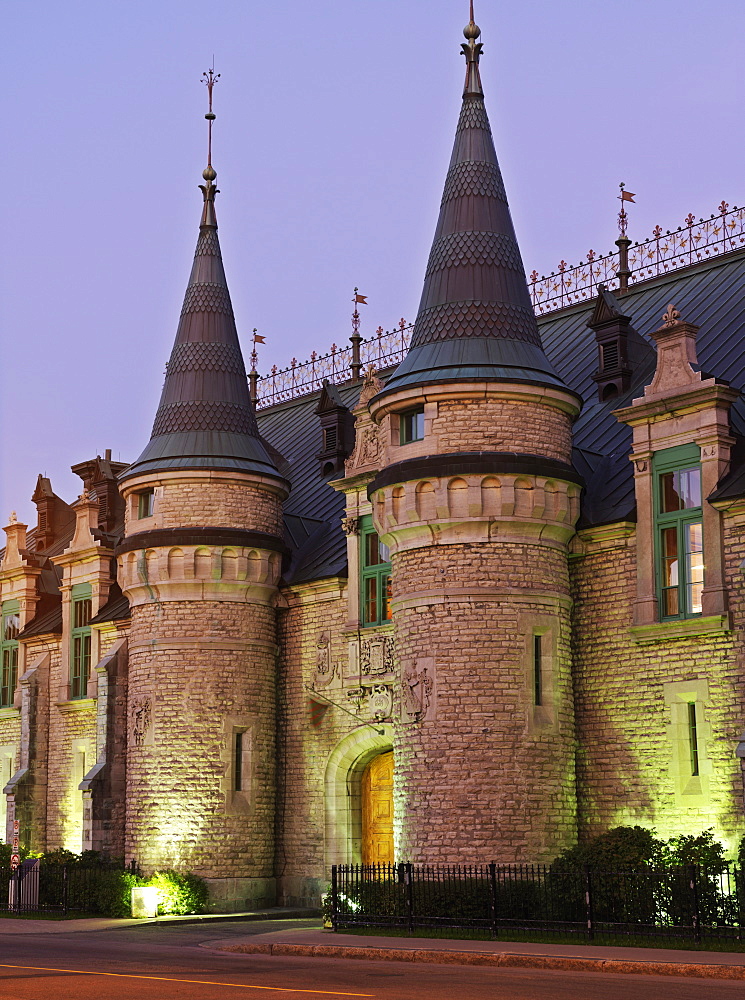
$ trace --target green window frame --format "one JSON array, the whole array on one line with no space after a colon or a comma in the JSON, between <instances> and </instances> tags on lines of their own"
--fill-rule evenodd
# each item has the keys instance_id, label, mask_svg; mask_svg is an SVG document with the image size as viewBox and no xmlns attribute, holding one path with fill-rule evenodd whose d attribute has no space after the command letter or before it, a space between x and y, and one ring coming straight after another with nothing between
<instances>
[{"instance_id":1,"label":"green window frame","mask_svg":"<svg viewBox=\"0 0 745 1000\"><path fill-rule=\"evenodd\" d=\"M71 621L70 700L86 699L91 661L91 629L89 623L92 616L92 594L90 585L82 584L73 586L72 594Z\"/></svg>"},{"instance_id":2,"label":"green window frame","mask_svg":"<svg viewBox=\"0 0 745 1000\"><path fill-rule=\"evenodd\" d=\"M704 564L700 448L696 445L685 445L657 452L653 457L655 529L655 564L660 621L681 620L702 615L702 595L704 583Z\"/></svg>"},{"instance_id":3,"label":"green window frame","mask_svg":"<svg viewBox=\"0 0 745 1000\"><path fill-rule=\"evenodd\" d=\"M366 627L379 625L391 620L391 609L390 604L391 568L388 548L381 542L372 524L372 517L368 515L361 519L360 532L360 596L362 625Z\"/></svg>"},{"instance_id":4,"label":"green window frame","mask_svg":"<svg viewBox=\"0 0 745 1000\"><path fill-rule=\"evenodd\" d=\"M399 415L399 436L401 445L407 444L424 439L424 407L420 406L403 412Z\"/></svg>"},{"instance_id":5,"label":"green window frame","mask_svg":"<svg viewBox=\"0 0 745 1000\"><path fill-rule=\"evenodd\" d=\"M137 493L137 519L143 519L153 516L154 504L154 488L150 488Z\"/></svg>"},{"instance_id":6,"label":"green window frame","mask_svg":"<svg viewBox=\"0 0 745 1000\"><path fill-rule=\"evenodd\" d=\"M18 601L5 601L2 605L0 632L0 660L1 666L0 689L0 708L13 707L15 690L18 677L18 655L19 643L17 638L20 631L20 605Z\"/></svg>"}]
</instances>

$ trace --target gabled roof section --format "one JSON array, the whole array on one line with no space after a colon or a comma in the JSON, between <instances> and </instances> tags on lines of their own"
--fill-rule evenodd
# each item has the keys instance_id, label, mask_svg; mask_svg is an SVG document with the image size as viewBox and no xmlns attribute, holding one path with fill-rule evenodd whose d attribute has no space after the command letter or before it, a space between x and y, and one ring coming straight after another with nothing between
<instances>
[{"instance_id":1,"label":"gabled roof section","mask_svg":"<svg viewBox=\"0 0 745 1000\"><path fill-rule=\"evenodd\" d=\"M424 288L408 354L385 387L381 396L411 385L423 385L446 381L489 380L522 381L565 388L543 351L487 115L479 73L480 29L472 20L464 31L467 42L462 47L468 65L462 106L433 244L426 270Z\"/></svg>"},{"instance_id":2,"label":"gabled roof section","mask_svg":"<svg viewBox=\"0 0 745 1000\"><path fill-rule=\"evenodd\" d=\"M146 473L172 469L216 468L237 470L283 479L259 437L220 249L214 203L218 189L213 184L217 172L209 165L204 172L205 184L201 186L204 204L195 255L162 393L149 444L132 466L122 474L122 481Z\"/></svg>"}]
</instances>

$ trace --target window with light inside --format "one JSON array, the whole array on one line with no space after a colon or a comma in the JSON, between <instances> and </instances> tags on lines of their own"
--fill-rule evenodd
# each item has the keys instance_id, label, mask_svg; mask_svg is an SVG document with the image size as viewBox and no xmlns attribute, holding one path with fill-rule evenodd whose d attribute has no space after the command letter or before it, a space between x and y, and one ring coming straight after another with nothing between
<instances>
[{"instance_id":1,"label":"window with light inside","mask_svg":"<svg viewBox=\"0 0 745 1000\"><path fill-rule=\"evenodd\" d=\"M702 598L704 582L704 564L700 448L695 445L687 445L655 453L653 461L655 484L656 563L660 620L684 619L702 614Z\"/></svg>"},{"instance_id":2,"label":"window with light inside","mask_svg":"<svg viewBox=\"0 0 745 1000\"><path fill-rule=\"evenodd\" d=\"M361 520L360 538L361 550L361 609L362 625L367 626L383 624L391 619L390 600L390 564L388 547L383 544L373 526L371 517L367 516Z\"/></svg>"}]
</instances>

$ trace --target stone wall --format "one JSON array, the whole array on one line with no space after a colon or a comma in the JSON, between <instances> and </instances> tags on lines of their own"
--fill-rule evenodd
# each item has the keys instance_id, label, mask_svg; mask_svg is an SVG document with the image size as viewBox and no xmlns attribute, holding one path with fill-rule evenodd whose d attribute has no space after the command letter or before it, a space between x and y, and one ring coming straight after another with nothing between
<instances>
[{"instance_id":1,"label":"stone wall","mask_svg":"<svg viewBox=\"0 0 745 1000\"><path fill-rule=\"evenodd\" d=\"M227 602L171 601L133 607L129 656L129 743L127 777L127 855L135 857L146 870L167 865L214 878L265 878L273 876L275 767L275 632L273 607ZM234 789L234 738L237 730L243 731L243 790Z\"/></svg>"},{"instance_id":2,"label":"stone wall","mask_svg":"<svg viewBox=\"0 0 745 1000\"><path fill-rule=\"evenodd\" d=\"M550 406L540 405L535 402L490 396L480 399L467 399L441 400L438 405L438 413L431 424L438 441L438 453L456 453L462 451L503 451L542 455L557 460L568 461L571 454L571 416Z\"/></svg>"},{"instance_id":3,"label":"stone wall","mask_svg":"<svg viewBox=\"0 0 745 1000\"><path fill-rule=\"evenodd\" d=\"M574 651L578 756L579 832L584 839L617 825L638 824L656 829L660 835L695 834L710 827L731 846L744 830L742 807L742 776L734 752L742 727L745 679L742 671L745 604L740 566L745 554L741 528L729 520L726 527L727 581L735 632L719 627L715 620L699 622L702 634L681 635L677 623L648 626L641 632L633 630L633 604L636 592L636 540L633 525L617 525L582 533L584 554L572 562L572 586L574 601ZM700 776L692 778L687 737L678 706L697 701ZM695 618L687 626L697 628Z\"/></svg>"},{"instance_id":4,"label":"stone wall","mask_svg":"<svg viewBox=\"0 0 745 1000\"><path fill-rule=\"evenodd\" d=\"M393 601L397 655L405 694L428 673L430 689L426 704L412 696L403 706L410 719L396 734L395 803L397 818L396 857L417 862L458 863L492 860L504 863L548 860L576 839L573 708L569 650L569 608L566 557L562 551L533 544L479 543L397 553L393 558ZM536 631L546 635L546 701L539 712L533 704L532 638ZM407 597L418 591L421 596L416 602Z\"/></svg>"}]
</instances>

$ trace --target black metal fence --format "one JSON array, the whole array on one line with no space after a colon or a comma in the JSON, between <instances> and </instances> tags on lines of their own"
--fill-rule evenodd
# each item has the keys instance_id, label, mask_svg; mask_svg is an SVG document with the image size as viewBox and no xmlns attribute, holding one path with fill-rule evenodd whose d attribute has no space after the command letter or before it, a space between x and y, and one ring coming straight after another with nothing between
<instances>
[{"instance_id":1,"label":"black metal fence","mask_svg":"<svg viewBox=\"0 0 745 1000\"><path fill-rule=\"evenodd\" d=\"M43 913L65 915L71 912L91 914L107 913L111 910L111 896L121 892L121 879L124 869L106 866L86 867L71 865L44 865L35 859L24 861L15 871L8 867L0 867L0 911L18 914ZM133 874L135 869L125 869Z\"/></svg>"},{"instance_id":2,"label":"black metal fence","mask_svg":"<svg viewBox=\"0 0 745 1000\"><path fill-rule=\"evenodd\" d=\"M565 937L588 940L607 935L629 938L690 942L745 940L745 872L732 864L713 871L696 866L628 871L557 870L544 865L488 865L443 866L403 864L333 866L331 902L333 928L395 927L412 933L418 929L448 928L480 931L495 938L507 936Z\"/></svg>"}]
</instances>

